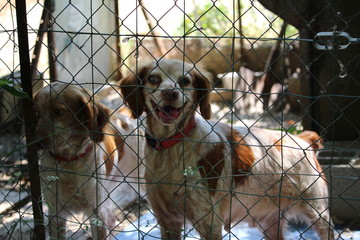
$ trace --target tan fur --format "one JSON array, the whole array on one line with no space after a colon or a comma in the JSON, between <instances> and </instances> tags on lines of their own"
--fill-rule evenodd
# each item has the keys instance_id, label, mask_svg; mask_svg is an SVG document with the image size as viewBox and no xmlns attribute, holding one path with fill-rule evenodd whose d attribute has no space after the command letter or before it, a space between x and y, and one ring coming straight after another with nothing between
<instances>
[{"instance_id":1,"label":"tan fur","mask_svg":"<svg viewBox=\"0 0 360 240\"><path fill-rule=\"evenodd\" d=\"M182 229L187 222L191 223L204 239L222 239L222 227L229 232L238 222L246 221L259 228L266 240L283 239L283 231L289 218L298 217L307 220L316 230L321 240L333 239L332 224L328 209L328 194L326 181L317 170L317 159L312 147L305 141L299 137L278 131L241 127L232 128L226 124L207 120L210 116L210 105L208 99L210 84L197 68L180 61L163 59L138 69L140 74L127 76L120 85L125 101L132 110L134 117L138 117L145 111L146 128L148 135L158 139L170 138L185 128L191 119L195 117L195 127L185 136L183 141L166 149L158 150L153 149L150 144L146 144L145 150L146 162L145 178L147 182L147 195L155 215L159 221L162 239L180 239ZM190 81L182 87L184 76ZM277 147L273 143L282 145Z\"/></svg>"},{"instance_id":2,"label":"tan fur","mask_svg":"<svg viewBox=\"0 0 360 240\"><path fill-rule=\"evenodd\" d=\"M197 162L202 179L206 180L208 182L204 182L204 186L205 186L209 189L209 193L213 196L216 192L218 179L221 175L223 171L224 165L224 148L227 146L223 143L216 143L218 144L214 144L214 148L210 151L206 153L206 155L202 158L200 158Z\"/></svg>"},{"instance_id":3,"label":"tan fur","mask_svg":"<svg viewBox=\"0 0 360 240\"><path fill-rule=\"evenodd\" d=\"M307 143L311 145L309 146L316 150L319 150L324 148L323 144L323 140L316 132L312 131L304 131L297 136L307 142ZM326 180L325 175L321 166L320 164L316 159L316 168L317 170L321 175L324 180Z\"/></svg>"},{"instance_id":4,"label":"tan fur","mask_svg":"<svg viewBox=\"0 0 360 240\"><path fill-rule=\"evenodd\" d=\"M312 131L303 131L302 133L298 134L298 137L302 139L308 143L309 143L312 148L316 150L321 149L324 147L323 144L323 140L316 132Z\"/></svg>"},{"instance_id":5,"label":"tan fur","mask_svg":"<svg viewBox=\"0 0 360 240\"><path fill-rule=\"evenodd\" d=\"M231 153L233 164L234 164L233 171L234 180L236 185L241 184L244 179L246 178L247 174L251 172L251 167L255 161L255 157L251 149L246 143L243 136L241 136L238 131L233 131L229 133L227 138L230 140L230 149L232 149L233 153L232 155ZM227 127L230 129L229 125Z\"/></svg>"},{"instance_id":6,"label":"tan fur","mask_svg":"<svg viewBox=\"0 0 360 240\"><path fill-rule=\"evenodd\" d=\"M51 237L58 239L66 239L66 218L77 213L84 213L87 219L94 221L99 220L99 225L90 222L93 239L111 239L110 231L115 225L115 216L112 211L112 200L123 199L131 202L138 194L132 189L138 189L136 182L139 176L136 174L143 171L141 167L138 172L138 157L143 158L143 142L138 142L138 137L129 137L130 133L136 130L136 123L126 116L119 113L115 113L90 97L89 93L77 86L60 83L54 83L40 90L34 97L34 105L37 118L36 135L39 140L39 151L41 170L42 191L49 209L49 232ZM129 181L135 183L128 183L124 181L124 176ZM117 204L122 205L122 201Z\"/></svg>"},{"instance_id":7,"label":"tan fur","mask_svg":"<svg viewBox=\"0 0 360 240\"><path fill-rule=\"evenodd\" d=\"M124 153L124 140L121 136L121 133L114 128L108 124L103 129L104 136L103 138L103 142L105 147L104 151L105 150L106 154L103 156L106 168L106 174L108 175L112 172L114 165L114 163L120 162L123 157ZM115 159L116 155L117 152L117 159Z\"/></svg>"}]
</instances>

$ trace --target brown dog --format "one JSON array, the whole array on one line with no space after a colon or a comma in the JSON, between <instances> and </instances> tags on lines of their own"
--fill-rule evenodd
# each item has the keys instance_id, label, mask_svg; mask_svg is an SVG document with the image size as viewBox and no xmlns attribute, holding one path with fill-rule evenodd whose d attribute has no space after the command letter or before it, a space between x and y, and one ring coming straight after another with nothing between
<instances>
[{"instance_id":1,"label":"brown dog","mask_svg":"<svg viewBox=\"0 0 360 240\"><path fill-rule=\"evenodd\" d=\"M37 117L36 135L39 140L41 169L42 190L49 209L49 225L50 236L59 239L66 239L66 218L78 212L85 214L87 220L91 220L91 230L93 239L110 239L110 230L114 227L116 219L110 207L115 198L130 201L137 196L136 192L139 188L137 184L139 175L143 170L138 168L138 163L142 156L143 143L136 134L138 130L135 122L123 114L113 112L98 102L91 99L89 93L77 86L59 83L54 83L40 90L34 98L35 110ZM120 198L115 194L121 194Z\"/></svg>"},{"instance_id":2,"label":"brown dog","mask_svg":"<svg viewBox=\"0 0 360 240\"><path fill-rule=\"evenodd\" d=\"M138 76L130 75L122 81L121 88L125 101L133 111L133 116L138 117L145 112L147 142L145 152L147 190L150 203L161 227L161 239L180 239L185 220L189 220L204 239L222 239L222 226L228 231L241 221L247 221L257 226L267 239L283 239L283 230L289 218L300 217L313 226L322 240L333 239L333 231L328 228L332 225L328 209L328 194L327 185L311 145L299 137L284 132L242 127L232 128L224 123L205 120L210 117L210 107L208 96L210 85L207 79L193 66L180 61L164 59L139 68ZM309 137L302 136L306 141L311 141ZM199 105L199 114L196 110Z\"/></svg>"}]
</instances>

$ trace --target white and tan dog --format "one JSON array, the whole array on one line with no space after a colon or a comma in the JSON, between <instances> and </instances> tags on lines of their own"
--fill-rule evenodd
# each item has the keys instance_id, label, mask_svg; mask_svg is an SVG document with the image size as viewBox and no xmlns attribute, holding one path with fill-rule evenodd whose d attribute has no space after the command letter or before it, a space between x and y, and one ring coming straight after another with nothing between
<instances>
[{"instance_id":1,"label":"white and tan dog","mask_svg":"<svg viewBox=\"0 0 360 240\"><path fill-rule=\"evenodd\" d=\"M208 121L210 114L210 106L208 96L210 85L207 79L192 65L180 61L163 59L140 68L138 74L129 75L121 82L121 89L126 102L133 111L133 116L137 118L145 111L147 145L145 149L147 196L160 225L162 239L180 239L183 226L188 220L204 239L222 239L222 227L229 231L238 223L246 221L257 226L267 240L284 239L283 234L284 228L289 218L301 218L314 227L322 240L333 239L332 223L329 215L327 183L313 149L321 147L321 143L311 138L319 136L312 131L298 137L284 132L242 127L232 128L228 125L217 121ZM196 113L198 106L200 114Z\"/></svg>"},{"instance_id":2,"label":"white and tan dog","mask_svg":"<svg viewBox=\"0 0 360 240\"><path fill-rule=\"evenodd\" d=\"M137 184L143 168L138 166L142 158L144 141L140 139L136 123L128 117L118 112L112 113L112 111L90 97L89 93L77 86L60 83L54 83L40 90L34 98L34 104L37 117L36 135L39 140L41 169L42 191L49 209L49 228L50 236L56 239L66 239L66 219L78 213L84 213L86 219L91 221L91 230L93 239L111 239L110 231L115 225L115 217L110 206L114 206L112 197L130 201L136 198L137 192L140 188ZM79 225L85 224L79 221Z\"/></svg>"}]
</instances>

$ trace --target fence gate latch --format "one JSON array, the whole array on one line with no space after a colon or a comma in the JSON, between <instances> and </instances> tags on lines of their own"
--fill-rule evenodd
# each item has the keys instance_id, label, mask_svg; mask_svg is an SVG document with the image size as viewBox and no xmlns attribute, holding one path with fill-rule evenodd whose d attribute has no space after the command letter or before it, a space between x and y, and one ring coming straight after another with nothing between
<instances>
[{"instance_id":1,"label":"fence gate latch","mask_svg":"<svg viewBox=\"0 0 360 240\"><path fill-rule=\"evenodd\" d=\"M339 31L334 31L330 32L320 32L316 34L313 40L314 47L318 49L319 50L343 50L347 48L351 43L360 43L360 38L355 38L351 37L348 33Z\"/></svg>"}]
</instances>

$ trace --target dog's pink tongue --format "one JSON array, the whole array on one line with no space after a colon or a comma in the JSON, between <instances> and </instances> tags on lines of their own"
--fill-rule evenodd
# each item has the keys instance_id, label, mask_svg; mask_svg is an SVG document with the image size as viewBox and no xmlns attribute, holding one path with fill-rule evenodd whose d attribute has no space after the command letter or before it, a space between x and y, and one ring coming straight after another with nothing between
<instances>
[{"instance_id":1,"label":"dog's pink tongue","mask_svg":"<svg viewBox=\"0 0 360 240\"><path fill-rule=\"evenodd\" d=\"M161 109L159 113L159 117L162 119L167 120L173 120L177 119L177 118L179 114L179 113L178 109L177 109L173 107L166 107L162 109Z\"/></svg>"}]
</instances>

